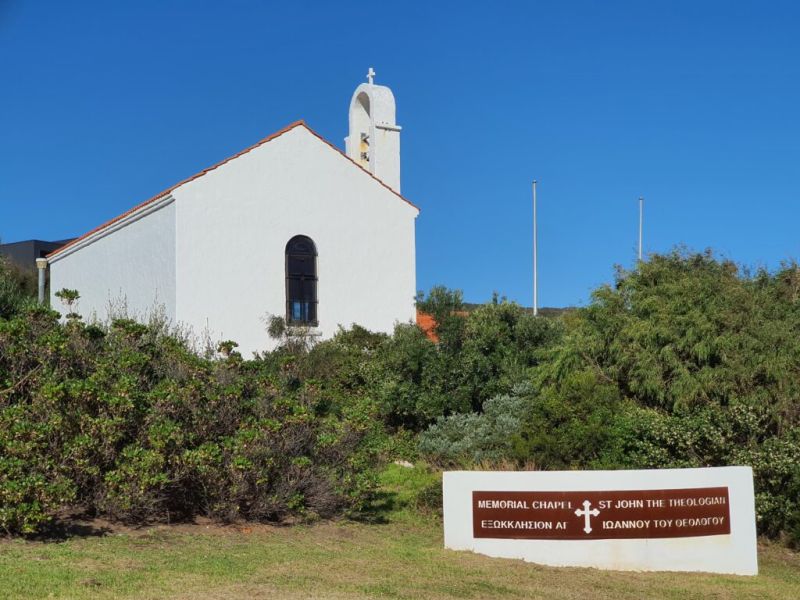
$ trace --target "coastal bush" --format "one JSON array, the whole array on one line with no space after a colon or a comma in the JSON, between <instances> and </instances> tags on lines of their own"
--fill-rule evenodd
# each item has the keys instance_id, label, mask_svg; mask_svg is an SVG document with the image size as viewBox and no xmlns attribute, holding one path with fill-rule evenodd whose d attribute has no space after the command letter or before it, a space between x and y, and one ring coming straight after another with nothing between
<instances>
[{"instance_id":1,"label":"coastal bush","mask_svg":"<svg viewBox=\"0 0 800 600\"><path fill-rule=\"evenodd\" d=\"M460 402L452 403L433 421L425 414L419 447L424 457L449 467L475 464L487 457L511 460L521 467L531 462L541 469L702 467L744 464L754 467L759 532L800 545L800 446L797 433L800 421L800 268L789 262L773 273L762 269L753 274L711 254L678 249L665 255L654 255L631 270L617 269L614 283L594 291L589 306L567 312L554 326L551 319L535 319L506 303L489 303L462 317L464 327L443 332L445 338L455 331L458 337L433 354L434 362L448 356L456 357L441 380L452 386L444 396L453 400L466 390ZM508 381L528 381L535 391L525 403L508 407L507 443L488 443L494 422L489 414L490 403L480 397L490 391L507 393ZM426 363L416 386L410 386L407 398L425 390L431 378L425 376ZM432 297L446 311L458 306L440 292ZM519 334L522 330L533 332L528 338Z\"/></svg>"},{"instance_id":2,"label":"coastal bush","mask_svg":"<svg viewBox=\"0 0 800 600\"><path fill-rule=\"evenodd\" d=\"M358 399L357 383L349 402L343 402L343 381L322 384L312 376L326 371L322 364L312 364L308 354L297 356L280 349L272 356L245 362L231 345L217 361L198 357L178 339L157 328L122 319L103 327L76 322L60 325L57 312L35 307L0 321L0 527L11 533L31 533L41 529L63 507L83 509L86 513L134 523L179 520L204 515L227 521L241 519L273 521L327 517L360 510L376 486L374 468L381 428L371 401ZM337 373L346 373L345 364L357 365L351 345L335 339L315 351L315 357L327 352L327 358L317 363L333 362Z\"/></svg>"},{"instance_id":3,"label":"coastal bush","mask_svg":"<svg viewBox=\"0 0 800 600\"><path fill-rule=\"evenodd\" d=\"M500 462L544 469L645 468L751 465L754 471L759 532L800 546L800 269L790 262L775 272L748 272L710 254L679 250L641 262L632 271L618 269L614 283L596 290L589 305L554 318L535 317L521 306L498 299L477 307L464 306L460 293L438 287L419 297L419 306L434 317L433 339L414 324L398 324L391 336L354 326L321 343L273 318L268 325L279 341L279 348L245 360L228 339L199 356L162 322L143 324L122 318L102 326L73 318L62 324L57 313L31 304L29 294L0 266L0 429L0 529L21 534L39 531L63 507L136 523L210 516L217 519L294 520L356 513L368 506L375 493L377 463L420 457L441 467L471 467Z\"/></svg>"},{"instance_id":4,"label":"coastal bush","mask_svg":"<svg viewBox=\"0 0 800 600\"><path fill-rule=\"evenodd\" d=\"M36 281L34 275L23 271L14 266L4 257L0 255L0 319L8 319L20 312L23 308L32 304L36 293Z\"/></svg>"},{"instance_id":5,"label":"coastal bush","mask_svg":"<svg viewBox=\"0 0 800 600\"><path fill-rule=\"evenodd\" d=\"M564 316L565 332L537 367L533 381L545 403L534 404L523 432L517 455L532 457L542 468L586 467L625 468L696 467L744 464L754 468L759 531L770 536L784 535L798 543L798 490L800 446L796 434L800 421L800 274L797 264L787 263L774 273L763 270L751 273L726 260L717 259L710 251L698 254L679 249L667 254L652 256L629 272L618 268L614 284L595 290L590 305Z\"/></svg>"},{"instance_id":6,"label":"coastal bush","mask_svg":"<svg viewBox=\"0 0 800 600\"><path fill-rule=\"evenodd\" d=\"M633 399L640 406L659 409L671 414L683 414L697 407L746 405L758 409L768 420L762 424L770 434L800 424L800 291L800 269L794 264L786 264L776 274L761 270L752 275L729 261L716 259L710 251L699 254L677 249L669 254L655 255L632 271L617 270L615 283L595 290L590 306L573 312L567 319L567 331L537 373L539 385L555 384L576 370L592 369L599 378L617 387L622 397Z\"/></svg>"},{"instance_id":7,"label":"coastal bush","mask_svg":"<svg viewBox=\"0 0 800 600\"><path fill-rule=\"evenodd\" d=\"M525 385L515 387L511 394L500 395L487 401L484 405L482 413L455 414L441 417L419 436L419 448L421 453L433 464L446 468L459 467L500 460L512 454L515 439L520 435L524 416L529 413L533 401L530 389Z\"/></svg>"},{"instance_id":8,"label":"coastal bush","mask_svg":"<svg viewBox=\"0 0 800 600\"><path fill-rule=\"evenodd\" d=\"M434 317L436 324L433 331L439 342L433 341L414 325L397 325L393 335L377 348L367 383L382 407L387 425L421 432L442 416L483 411L484 403L499 395L510 393L516 384L531 378L533 370L548 349L561 337L561 321L533 317L531 313L518 305L498 299L469 311L464 310L459 293L437 287L427 296L421 295L418 299L420 308Z\"/></svg>"},{"instance_id":9,"label":"coastal bush","mask_svg":"<svg viewBox=\"0 0 800 600\"><path fill-rule=\"evenodd\" d=\"M628 404L617 417L604 454L593 462L592 466L604 468L675 468L738 465L753 467L758 531L770 537L784 537L791 545L800 546L800 428L793 428L778 434L770 433L768 426L770 417L757 409L740 405L730 408L707 406L687 414L669 415L662 411Z\"/></svg>"}]
</instances>

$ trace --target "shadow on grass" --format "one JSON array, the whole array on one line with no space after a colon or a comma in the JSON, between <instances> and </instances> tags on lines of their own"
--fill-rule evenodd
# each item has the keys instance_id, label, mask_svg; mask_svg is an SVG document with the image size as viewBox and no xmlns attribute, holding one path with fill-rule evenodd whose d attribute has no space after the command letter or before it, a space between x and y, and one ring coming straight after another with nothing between
<instances>
[{"instance_id":1,"label":"shadow on grass","mask_svg":"<svg viewBox=\"0 0 800 600\"><path fill-rule=\"evenodd\" d=\"M67 517L55 520L40 532L26 537L26 539L33 541L48 542L62 542L74 538L79 538L102 537L112 533L112 529L104 525L97 525L90 522L80 520L73 518Z\"/></svg>"},{"instance_id":2,"label":"shadow on grass","mask_svg":"<svg viewBox=\"0 0 800 600\"><path fill-rule=\"evenodd\" d=\"M442 493L441 474L423 466L409 468L390 465L381 475L381 485L361 512L351 516L351 520L369 524L386 524L406 517L411 514L442 518Z\"/></svg>"},{"instance_id":3,"label":"shadow on grass","mask_svg":"<svg viewBox=\"0 0 800 600\"><path fill-rule=\"evenodd\" d=\"M368 524L388 524L390 521L389 516L399 508L398 496L397 492L385 490L378 490L367 504L361 511L350 516L350 519L357 522Z\"/></svg>"}]
</instances>

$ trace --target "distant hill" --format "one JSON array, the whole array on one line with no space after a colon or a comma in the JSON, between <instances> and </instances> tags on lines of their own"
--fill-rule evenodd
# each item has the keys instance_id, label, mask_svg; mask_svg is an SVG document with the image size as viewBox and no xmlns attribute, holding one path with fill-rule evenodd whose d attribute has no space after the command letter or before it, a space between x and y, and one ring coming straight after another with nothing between
<instances>
[{"instance_id":1,"label":"distant hill","mask_svg":"<svg viewBox=\"0 0 800 600\"><path fill-rule=\"evenodd\" d=\"M573 311L577 309L576 307L540 307L538 310L540 316L551 317L558 317L565 313ZM464 303L463 306L466 311L472 311L483 304L473 303ZM521 307L528 312L532 312L532 307Z\"/></svg>"}]
</instances>

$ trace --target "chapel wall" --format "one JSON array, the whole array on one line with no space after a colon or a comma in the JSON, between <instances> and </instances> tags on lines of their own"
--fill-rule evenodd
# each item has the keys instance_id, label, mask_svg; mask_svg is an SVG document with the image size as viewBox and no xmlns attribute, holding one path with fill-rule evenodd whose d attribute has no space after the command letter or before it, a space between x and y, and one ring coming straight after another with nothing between
<instances>
[{"instance_id":1,"label":"chapel wall","mask_svg":"<svg viewBox=\"0 0 800 600\"><path fill-rule=\"evenodd\" d=\"M88 322L95 320L106 321L112 313L126 312L129 317L145 321L153 311L161 312L174 323L175 315L175 203L167 202L158 209L117 228L109 227L105 235L96 238L88 244L84 242L53 257L50 262L51 307L64 313L64 307L54 293L64 288L75 289L81 294L75 310Z\"/></svg>"},{"instance_id":2,"label":"chapel wall","mask_svg":"<svg viewBox=\"0 0 800 600\"><path fill-rule=\"evenodd\" d=\"M303 126L296 128L175 190L177 213L176 318L216 340L233 339L247 356L251 351L270 349L276 344L265 334L268 314L285 315L285 245L295 235L308 235L317 247L319 333L323 339L333 336L340 325L347 327L357 323L375 331L391 332L396 322L409 322L415 318L415 219L418 211Z\"/></svg>"}]
</instances>

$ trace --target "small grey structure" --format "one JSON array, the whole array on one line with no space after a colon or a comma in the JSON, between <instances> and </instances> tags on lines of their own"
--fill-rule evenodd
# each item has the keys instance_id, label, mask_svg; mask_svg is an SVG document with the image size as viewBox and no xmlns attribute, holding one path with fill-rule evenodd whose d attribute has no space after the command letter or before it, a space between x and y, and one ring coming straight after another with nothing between
<instances>
[{"instance_id":1,"label":"small grey structure","mask_svg":"<svg viewBox=\"0 0 800 600\"><path fill-rule=\"evenodd\" d=\"M61 247L72 241L73 238L55 241L28 240L5 244L0 244L0 256L5 256L11 263L20 268L32 271L36 268L36 259L42 258Z\"/></svg>"}]
</instances>

